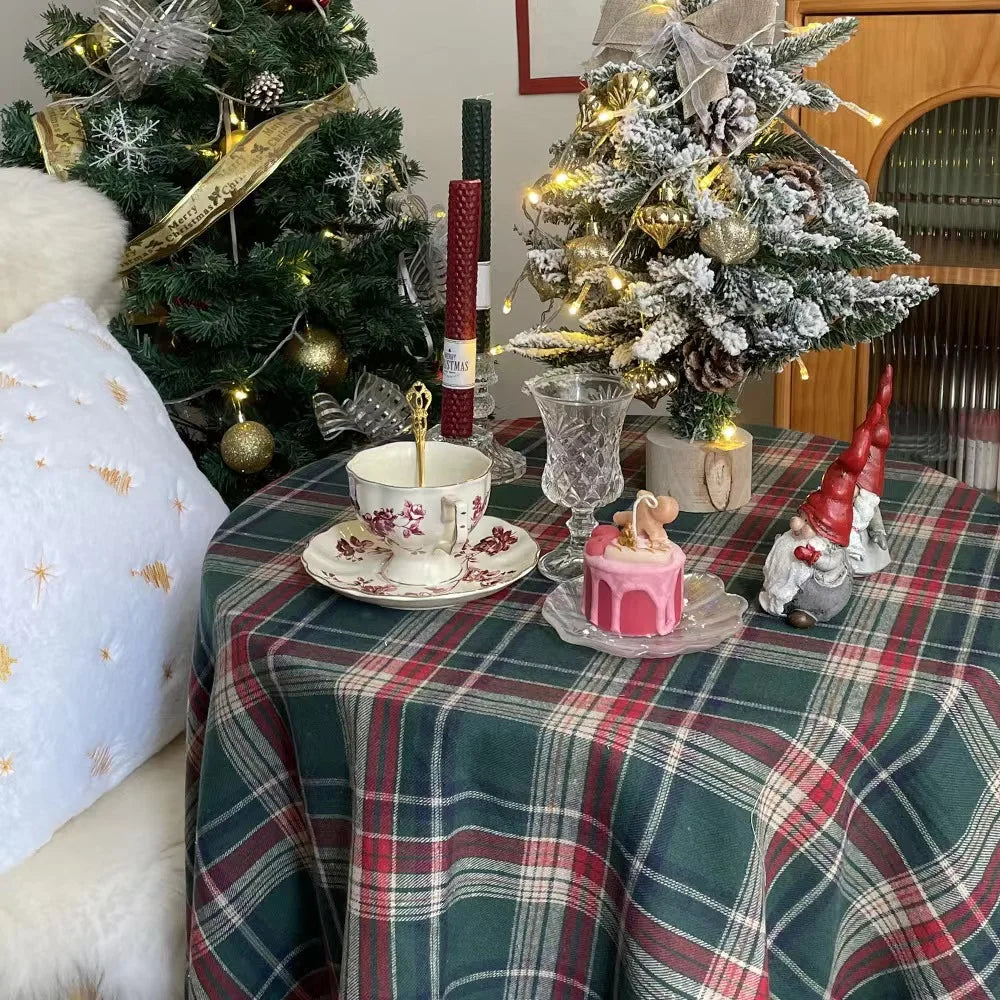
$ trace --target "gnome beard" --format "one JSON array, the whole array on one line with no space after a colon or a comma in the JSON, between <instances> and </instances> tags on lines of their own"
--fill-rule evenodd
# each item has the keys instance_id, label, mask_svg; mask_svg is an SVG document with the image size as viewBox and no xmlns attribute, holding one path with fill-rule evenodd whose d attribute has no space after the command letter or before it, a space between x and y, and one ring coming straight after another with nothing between
<instances>
[{"instance_id":1,"label":"gnome beard","mask_svg":"<svg viewBox=\"0 0 1000 1000\"><path fill-rule=\"evenodd\" d=\"M776 539L764 566L764 587L758 598L763 611L778 617L784 617L795 627L810 627L817 622L827 621L838 615L851 597L852 577L845 548L817 534L805 518L797 516L791 519L790 528Z\"/></svg>"},{"instance_id":2,"label":"gnome beard","mask_svg":"<svg viewBox=\"0 0 1000 1000\"><path fill-rule=\"evenodd\" d=\"M891 559L880 509L880 497L866 489L858 488L854 504L851 540L848 552L854 576L867 576L879 572L889 564Z\"/></svg>"}]
</instances>

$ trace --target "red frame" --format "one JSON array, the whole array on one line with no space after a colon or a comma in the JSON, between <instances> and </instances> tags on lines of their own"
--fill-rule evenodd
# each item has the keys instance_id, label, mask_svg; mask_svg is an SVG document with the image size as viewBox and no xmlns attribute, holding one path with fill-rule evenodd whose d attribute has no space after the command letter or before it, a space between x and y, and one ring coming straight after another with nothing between
<instances>
[{"instance_id":1,"label":"red frame","mask_svg":"<svg viewBox=\"0 0 1000 1000\"><path fill-rule=\"evenodd\" d=\"M529 0L515 0L518 55L519 91L520 95L533 95L563 93L578 93L585 88L581 79L577 76L532 78L531 73L531 59L529 9Z\"/></svg>"}]
</instances>

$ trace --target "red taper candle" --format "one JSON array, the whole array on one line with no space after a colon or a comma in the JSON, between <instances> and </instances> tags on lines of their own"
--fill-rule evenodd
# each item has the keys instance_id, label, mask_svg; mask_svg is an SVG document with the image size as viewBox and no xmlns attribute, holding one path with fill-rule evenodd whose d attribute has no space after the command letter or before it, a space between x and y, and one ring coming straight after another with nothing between
<instances>
[{"instance_id":1,"label":"red taper candle","mask_svg":"<svg viewBox=\"0 0 1000 1000\"><path fill-rule=\"evenodd\" d=\"M482 186L479 180L456 181L450 183L448 218L448 257L446 319L443 362L441 435L445 438L470 438L473 430L476 347L477 289L480 236Z\"/></svg>"}]
</instances>

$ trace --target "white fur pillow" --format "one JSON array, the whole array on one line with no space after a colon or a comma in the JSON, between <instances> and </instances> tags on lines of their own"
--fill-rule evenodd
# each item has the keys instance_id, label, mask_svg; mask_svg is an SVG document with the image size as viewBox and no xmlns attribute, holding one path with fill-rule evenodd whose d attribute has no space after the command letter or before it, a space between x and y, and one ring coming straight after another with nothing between
<instances>
[{"instance_id":1,"label":"white fur pillow","mask_svg":"<svg viewBox=\"0 0 1000 1000\"><path fill-rule=\"evenodd\" d=\"M138 367L81 300L66 300L46 306L0 335L0 477L4 495L0 510L0 830L0 872L14 865L44 844L58 827L109 790L181 731L199 598L201 564L210 537L227 513L224 503L199 470L171 424L163 403Z\"/></svg>"},{"instance_id":2,"label":"white fur pillow","mask_svg":"<svg viewBox=\"0 0 1000 1000\"><path fill-rule=\"evenodd\" d=\"M105 324L118 311L122 287L117 273L127 239L127 224L112 201L78 181L63 182L40 171L26 168L0 168L0 330L4 330L42 306L74 295L83 298Z\"/></svg>"}]
</instances>

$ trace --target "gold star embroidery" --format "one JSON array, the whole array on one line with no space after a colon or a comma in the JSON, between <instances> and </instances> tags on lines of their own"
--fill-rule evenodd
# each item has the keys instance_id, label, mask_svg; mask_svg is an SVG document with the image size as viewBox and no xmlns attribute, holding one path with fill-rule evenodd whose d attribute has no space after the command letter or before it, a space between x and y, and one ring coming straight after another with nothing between
<instances>
[{"instance_id":1,"label":"gold star embroidery","mask_svg":"<svg viewBox=\"0 0 1000 1000\"><path fill-rule=\"evenodd\" d=\"M13 755L8 756L0 759L0 776L8 776L14 772Z\"/></svg>"},{"instance_id":2,"label":"gold star embroidery","mask_svg":"<svg viewBox=\"0 0 1000 1000\"><path fill-rule=\"evenodd\" d=\"M36 460L36 467L40 469L47 467L47 463L45 457L41 457Z\"/></svg>"},{"instance_id":3,"label":"gold star embroidery","mask_svg":"<svg viewBox=\"0 0 1000 1000\"><path fill-rule=\"evenodd\" d=\"M172 583L172 579L169 574L167 567L161 560L145 565L141 570L132 570L131 575L135 577L141 577L151 586L169 593Z\"/></svg>"},{"instance_id":4,"label":"gold star embroidery","mask_svg":"<svg viewBox=\"0 0 1000 1000\"><path fill-rule=\"evenodd\" d=\"M0 389L14 388L21 384L17 378L6 373L7 372L0 371Z\"/></svg>"},{"instance_id":5,"label":"gold star embroidery","mask_svg":"<svg viewBox=\"0 0 1000 1000\"><path fill-rule=\"evenodd\" d=\"M174 675L174 666L172 662L168 662L163 665L162 670L164 680L168 681L172 679Z\"/></svg>"},{"instance_id":6,"label":"gold star embroidery","mask_svg":"<svg viewBox=\"0 0 1000 1000\"><path fill-rule=\"evenodd\" d=\"M75 404L79 406L86 405L86 402L81 395L77 395L74 399Z\"/></svg>"},{"instance_id":7,"label":"gold star embroidery","mask_svg":"<svg viewBox=\"0 0 1000 1000\"><path fill-rule=\"evenodd\" d=\"M9 648L5 645L0 645L0 682L6 682L13 674L12 667L20 661L11 655Z\"/></svg>"},{"instance_id":8,"label":"gold star embroidery","mask_svg":"<svg viewBox=\"0 0 1000 1000\"><path fill-rule=\"evenodd\" d=\"M88 467L94 471L119 495L123 496L128 494L132 486L132 479L131 475L120 469L107 466L96 466L92 464Z\"/></svg>"},{"instance_id":9,"label":"gold star embroidery","mask_svg":"<svg viewBox=\"0 0 1000 1000\"><path fill-rule=\"evenodd\" d=\"M29 422L33 423L38 421L39 417L35 414L30 411L26 412L26 418Z\"/></svg>"},{"instance_id":10,"label":"gold star embroidery","mask_svg":"<svg viewBox=\"0 0 1000 1000\"><path fill-rule=\"evenodd\" d=\"M124 408L128 402L129 394L126 388L116 378L106 379L106 384L108 388L118 405Z\"/></svg>"},{"instance_id":11,"label":"gold star embroidery","mask_svg":"<svg viewBox=\"0 0 1000 1000\"><path fill-rule=\"evenodd\" d=\"M103 337L96 334L91 334L94 340L103 348L108 351L114 351L114 347Z\"/></svg>"},{"instance_id":12,"label":"gold star embroidery","mask_svg":"<svg viewBox=\"0 0 1000 1000\"><path fill-rule=\"evenodd\" d=\"M109 647L101 647L100 653L102 661L112 661L112 655L111 651Z\"/></svg>"},{"instance_id":13,"label":"gold star embroidery","mask_svg":"<svg viewBox=\"0 0 1000 1000\"><path fill-rule=\"evenodd\" d=\"M36 606L40 602L43 588L46 585L51 582L53 566L45 564L42 559L35 566L28 569L28 571L35 581L36 589Z\"/></svg>"},{"instance_id":14,"label":"gold star embroidery","mask_svg":"<svg viewBox=\"0 0 1000 1000\"><path fill-rule=\"evenodd\" d=\"M109 747L105 745L97 748L87 753L91 761L91 773L92 777L98 777L107 775L111 771L113 764L113 758Z\"/></svg>"},{"instance_id":15,"label":"gold star embroidery","mask_svg":"<svg viewBox=\"0 0 1000 1000\"><path fill-rule=\"evenodd\" d=\"M179 497L175 497L172 501L171 505L178 513L179 517L189 509Z\"/></svg>"}]
</instances>

